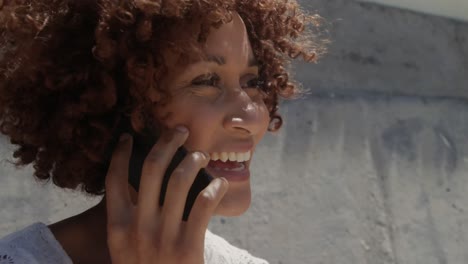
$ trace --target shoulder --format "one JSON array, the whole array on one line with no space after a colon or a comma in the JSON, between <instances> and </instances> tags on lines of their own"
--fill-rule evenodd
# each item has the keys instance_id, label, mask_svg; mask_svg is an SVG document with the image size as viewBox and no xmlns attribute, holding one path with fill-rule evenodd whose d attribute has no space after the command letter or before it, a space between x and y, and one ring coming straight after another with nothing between
<instances>
[{"instance_id":1,"label":"shoulder","mask_svg":"<svg viewBox=\"0 0 468 264\"><path fill-rule=\"evenodd\" d=\"M258 258L253 256L246 250L241 249L236 247L232 245L227 241L223 238L219 236L212 233L211 231L207 230L205 236L205 264L265 264L269 264L266 260Z\"/></svg>"},{"instance_id":2,"label":"shoulder","mask_svg":"<svg viewBox=\"0 0 468 264\"><path fill-rule=\"evenodd\" d=\"M48 263L53 264L58 263L71 264L72 262L46 225L42 223L38 222L6 236L0 239L0 264L6 263L11 264L19 263L24 264Z\"/></svg>"}]
</instances>

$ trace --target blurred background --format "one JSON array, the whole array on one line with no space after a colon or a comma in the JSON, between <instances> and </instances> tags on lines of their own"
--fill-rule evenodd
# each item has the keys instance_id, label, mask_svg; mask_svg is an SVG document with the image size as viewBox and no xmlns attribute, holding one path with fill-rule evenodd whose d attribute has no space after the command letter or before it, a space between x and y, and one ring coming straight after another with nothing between
<instances>
[{"instance_id":1,"label":"blurred background","mask_svg":"<svg viewBox=\"0 0 468 264\"><path fill-rule=\"evenodd\" d=\"M275 264L295 263L334 264L468 264L468 153L468 0L385 0L365 1L343 0L301 0L305 9L321 14L328 22L328 36L331 40L328 55L317 64L293 64L295 78L312 91L306 98L285 102L280 110L286 122L280 133L267 135L254 156L252 173L253 203L247 214L237 218L214 217L209 228L233 244ZM39 220L48 224L76 214L97 203L96 199L35 182L30 168L17 171L4 160L11 155L12 146L0 135L0 209L0 237Z\"/></svg>"}]
</instances>

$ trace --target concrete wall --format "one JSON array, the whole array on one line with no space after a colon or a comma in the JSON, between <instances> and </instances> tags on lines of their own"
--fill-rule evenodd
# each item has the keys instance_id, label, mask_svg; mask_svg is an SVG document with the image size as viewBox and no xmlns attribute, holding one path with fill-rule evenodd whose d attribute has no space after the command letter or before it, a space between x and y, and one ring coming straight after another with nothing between
<instances>
[{"instance_id":1,"label":"concrete wall","mask_svg":"<svg viewBox=\"0 0 468 264\"><path fill-rule=\"evenodd\" d=\"M460 0L446 0L442 1L436 0L410 0L412 1L404 0L361 0L368 2L373 2L381 4L414 10L420 12L452 18L461 20L468 21L468 1Z\"/></svg>"},{"instance_id":2,"label":"concrete wall","mask_svg":"<svg viewBox=\"0 0 468 264\"><path fill-rule=\"evenodd\" d=\"M330 37L333 41L328 56L317 65L295 64L296 77L313 91L307 98L283 104L282 111L286 124L278 135L268 135L259 147L255 156L252 181L254 194L252 207L244 216L237 218L214 217L209 228L234 244L274 263L387 264L457 264L468 263L466 247L468 240L468 179L465 174L468 168L468 39L468 24L397 9L346 0L302 0L308 10L317 10L330 22ZM0 236L35 221L53 222L91 206L97 201L47 186L39 187L33 182L29 169L17 172L5 164L0 170L2 177L0 188ZM1 157L6 157L10 146L2 142Z\"/></svg>"}]
</instances>

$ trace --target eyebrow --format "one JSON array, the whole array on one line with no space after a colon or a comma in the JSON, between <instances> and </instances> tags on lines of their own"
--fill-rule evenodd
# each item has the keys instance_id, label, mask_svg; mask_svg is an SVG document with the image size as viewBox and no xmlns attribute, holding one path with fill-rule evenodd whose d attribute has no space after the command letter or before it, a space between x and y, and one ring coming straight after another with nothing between
<instances>
[{"instance_id":1,"label":"eyebrow","mask_svg":"<svg viewBox=\"0 0 468 264\"><path fill-rule=\"evenodd\" d=\"M213 62L221 66L226 64L226 61L224 57L220 56L213 55L209 55L206 60L206 61ZM250 56L248 63L248 67L252 67L259 66L258 63L255 58L251 57Z\"/></svg>"}]
</instances>

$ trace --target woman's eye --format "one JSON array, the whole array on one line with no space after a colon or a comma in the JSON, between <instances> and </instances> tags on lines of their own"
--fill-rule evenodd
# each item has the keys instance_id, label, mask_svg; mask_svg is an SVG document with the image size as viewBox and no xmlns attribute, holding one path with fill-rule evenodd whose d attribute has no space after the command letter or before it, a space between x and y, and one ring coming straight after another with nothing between
<instances>
[{"instance_id":1,"label":"woman's eye","mask_svg":"<svg viewBox=\"0 0 468 264\"><path fill-rule=\"evenodd\" d=\"M217 86L219 82L220 79L218 75L214 74L206 74L199 76L192 81L192 85L201 86Z\"/></svg>"}]
</instances>

